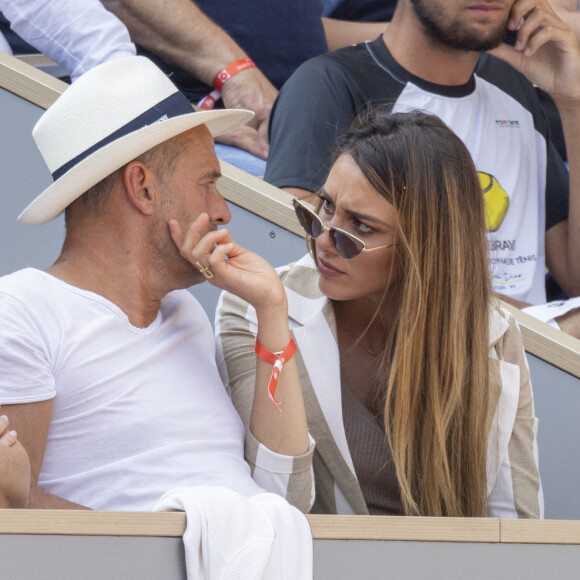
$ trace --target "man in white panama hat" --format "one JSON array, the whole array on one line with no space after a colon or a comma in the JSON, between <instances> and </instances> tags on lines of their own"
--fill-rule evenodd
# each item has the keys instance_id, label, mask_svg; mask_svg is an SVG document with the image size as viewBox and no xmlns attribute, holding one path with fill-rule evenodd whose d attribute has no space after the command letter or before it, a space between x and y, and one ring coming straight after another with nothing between
<instances>
[{"instance_id":1,"label":"man in white panama hat","mask_svg":"<svg viewBox=\"0 0 580 580\"><path fill-rule=\"evenodd\" d=\"M0 278L0 403L31 459L30 507L148 510L170 488L198 484L221 485L249 496L259 491L245 462L243 428L219 378L215 363L212 327L197 301L184 288L206 280L240 295L257 309L260 340L268 351L285 351L290 342L285 293L273 268L258 256L237 245L226 230L217 228L230 220L229 209L215 186L221 171L213 149L213 137L246 123L253 114L245 110L193 111L187 100L154 64L142 57L128 57L97 66L71 85L38 122L32 133L55 181L21 213L19 221L41 225L65 211L66 236L60 256L46 272L28 268ZM268 400L267 387L273 364L257 358L260 397L255 398L251 437L260 442L253 477L288 477L288 457L312 452L294 361L289 359L279 376L276 397L283 406L283 414Z\"/></svg>"}]
</instances>

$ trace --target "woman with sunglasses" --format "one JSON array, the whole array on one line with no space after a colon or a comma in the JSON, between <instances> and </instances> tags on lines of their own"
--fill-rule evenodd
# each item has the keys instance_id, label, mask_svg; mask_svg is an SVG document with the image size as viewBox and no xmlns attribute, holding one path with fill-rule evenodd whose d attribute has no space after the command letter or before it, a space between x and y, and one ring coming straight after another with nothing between
<instances>
[{"instance_id":1,"label":"woman with sunglasses","mask_svg":"<svg viewBox=\"0 0 580 580\"><path fill-rule=\"evenodd\" d=\"M541 517L543 502L537 464L536 429L531 388L520 333L512 316L499 308L491 296L486 249L484 206L477 172L463 143L438 118L417 112L390 114L381 109L368 111L356 121L339 144L316 211L300 200L293 200L297 216L308 237L311 254L279 271L288 296L290 327L298 349L296 356L310 433L316 442L315 452L293 458L279 457L287 463L289 476L284 480L258 482L301 506L311 491L303 475L313 468L315 485L313 512L437 516ZM220 301L216 325L218 357L224 379L247 429L247 459L253 464L257 443L248 424L254 389L255 316L249 306L228 293Z\"/></svg>"}]
</instances>

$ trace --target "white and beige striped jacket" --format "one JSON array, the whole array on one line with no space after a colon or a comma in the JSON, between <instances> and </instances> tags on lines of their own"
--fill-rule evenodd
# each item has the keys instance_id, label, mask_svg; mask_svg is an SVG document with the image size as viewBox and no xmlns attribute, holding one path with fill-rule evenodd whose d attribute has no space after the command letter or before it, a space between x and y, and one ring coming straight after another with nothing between
<instances>
[{"instance_id":1,"label":"white and beige striped jacket","mask_svg":"<svg viewBox=\"0 0 580 580\"><path fill-rule=\"evenodd\" d=\"M288 294L290 327L298 348L297 359L310 433L316 444L306 455L298 457L276 456L270 452L270 470L261 470L259 485L284 496L301 510L316 513L369 514L355 473L344 428L341 397L339 356L332 303L318 289L318 274L309 255L297 262L278 270ZM539 476L536 438L537 422L534 412L530 378L520 333L515 320L507 311L493 308L490 317L490 387L492 395L497 401L488 443L488 516L505 518L543 518L543 498ZM265 458L257 456L263 448L248 430L254 389L256 316L253 308L235 296L225 293L220 299L216 316L216 331L218 366L246 429L246 457L253 469L257 462L263 467Z\"/></svg>"}]
</instances>

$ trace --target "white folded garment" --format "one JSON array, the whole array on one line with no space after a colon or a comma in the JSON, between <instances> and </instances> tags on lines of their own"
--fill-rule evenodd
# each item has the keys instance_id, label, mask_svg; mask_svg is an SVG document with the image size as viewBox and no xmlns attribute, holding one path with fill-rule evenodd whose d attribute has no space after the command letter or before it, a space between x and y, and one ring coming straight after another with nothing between
<instances>
[{"instance_id":1,"label":"white folded garment","mask_svg":"<svg viewBox=\"0 0 580 580\"><path fill-rule=\"evenodd\" d=\"M184 541L187 576L188 580L293 580L312 579L312 537L308 521L304 515L279 495L263 492L250 497L245 497L227 488L207 486L177 488L166 493L155 506L154 511L185 511L187 519Z\"/></svg>"}]
</instances>

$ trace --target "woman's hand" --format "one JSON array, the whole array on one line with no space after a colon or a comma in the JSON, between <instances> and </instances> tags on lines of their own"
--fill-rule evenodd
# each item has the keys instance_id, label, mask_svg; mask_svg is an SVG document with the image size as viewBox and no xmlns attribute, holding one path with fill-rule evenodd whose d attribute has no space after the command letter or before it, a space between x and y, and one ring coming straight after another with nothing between
<instances>
[{"instance_id":1,"label":"woman's hand","mask_svg":"<svg viewBox=\"0 0 580 580\"><path fill-rule=\"evenodd\" d=\"M274 268L263 258L235 243L227 229L212 230L202 235L209 225L209 216L202 212L184 233L177 220L170 220L169 225L171 236L181 255L203 274L211 284L228 291L245 300L257 310L286 307L286 298L283 286Z\"/></svg>"}]
</instances>

